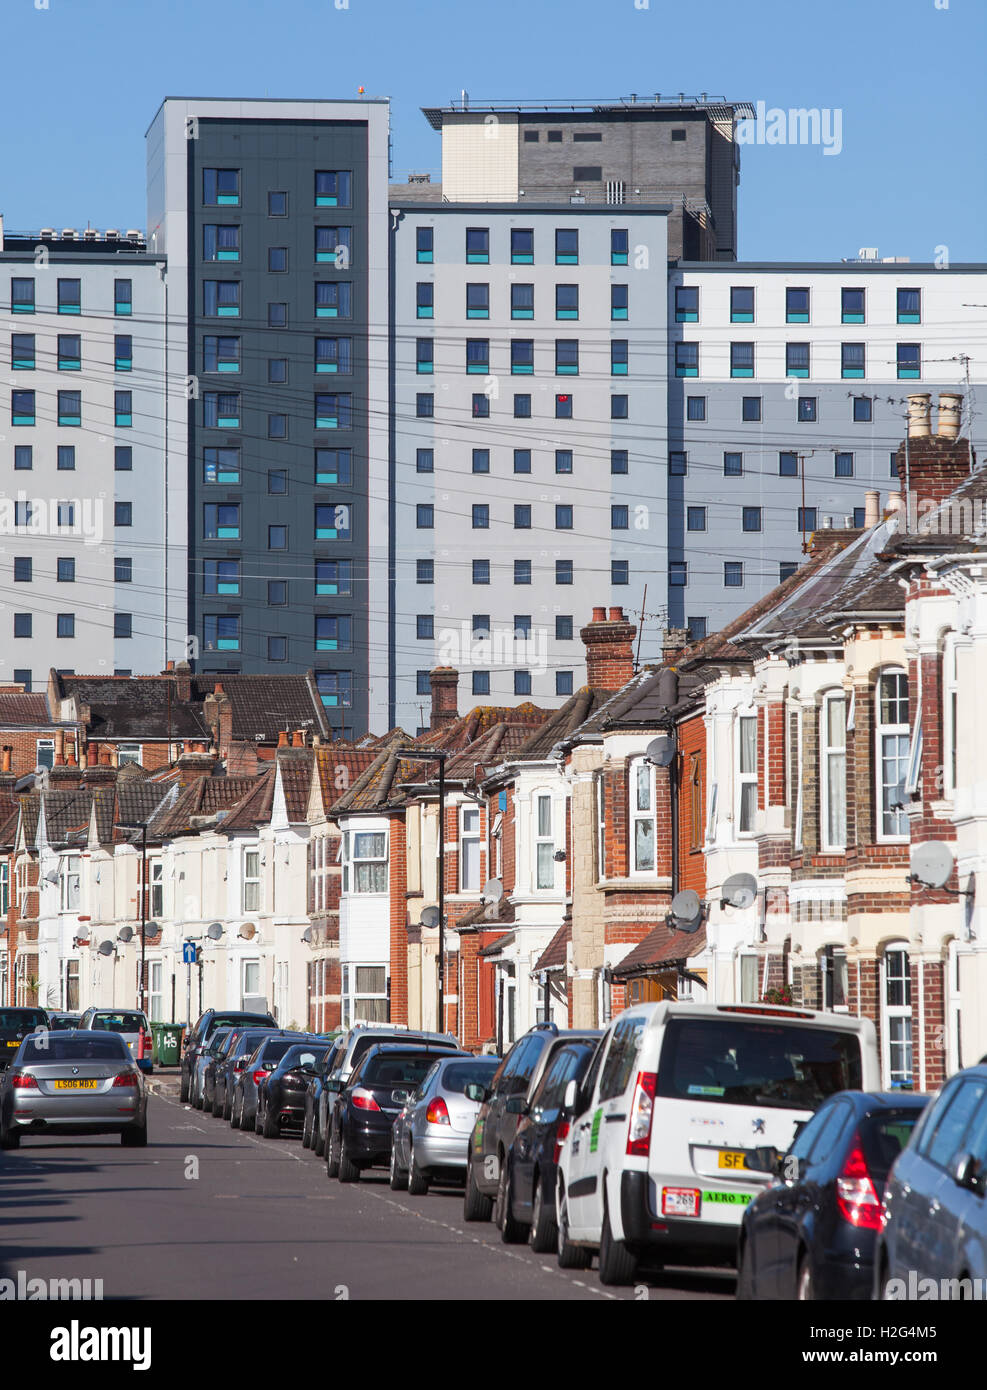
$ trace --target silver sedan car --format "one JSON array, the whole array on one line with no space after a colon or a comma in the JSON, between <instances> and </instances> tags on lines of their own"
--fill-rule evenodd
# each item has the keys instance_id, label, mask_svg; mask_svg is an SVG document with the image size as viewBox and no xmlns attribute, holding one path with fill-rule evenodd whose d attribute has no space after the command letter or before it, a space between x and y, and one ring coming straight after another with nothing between
<instances>
[{"instance_id":1,"label":"silver sedan car","mask_svg":"<svg viewBox=\"0 0 987 1390\"><path fill-rule=\"evenodd\" d=\"M465 1095L465 1087L474 1083L486 1088L502 1060L495 1057L460 1057L438 1060L411 1095L394 1122L392 1134L390 1185L393 1190L406 1190L415 1196L427 1193L430 1183L437 1180L461 1180L465 1177L470 1137L480 1105Z\"/></svg>"},{"instance_id":2,"label":"silver sedan car","mask_svg":"<svg viewBox=\"0 0 987 1390\"><path fill-rule=\"evenodd\" d=\"M23 1134L89 1134L118 1133L124 1146L144 1146L147 1142L147 1095L144 1079L121 1035L102 1032L76 1030L33 1033L24 1038L8 1069L0 1077L0 1149L16 1149Z\"/></svg>"}]
</instances>

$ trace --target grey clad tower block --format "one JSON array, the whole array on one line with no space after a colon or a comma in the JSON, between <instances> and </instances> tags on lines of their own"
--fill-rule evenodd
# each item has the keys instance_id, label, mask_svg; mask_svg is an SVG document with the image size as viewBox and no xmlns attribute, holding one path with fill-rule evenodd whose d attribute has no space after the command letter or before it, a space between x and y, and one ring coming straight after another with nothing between
<instances>
[{"instance_id":1,"label":"grey clad tower block","mask_svg":"<svg viewBox=\"0 0 987 1390\"><path fill-rule=\"evenodd\" d=\"M173 438L187 439L188 498L175 497L174 525L188 530L188 644L199 672L314 670L331 727L345 737L383 726L387 716L388 395L387 202L389 112L386 100L298 101L165 99L147 134L149 248L167 253L169 270L169 348L185 388L169 419Z\"/></svg>"}]
</instances>

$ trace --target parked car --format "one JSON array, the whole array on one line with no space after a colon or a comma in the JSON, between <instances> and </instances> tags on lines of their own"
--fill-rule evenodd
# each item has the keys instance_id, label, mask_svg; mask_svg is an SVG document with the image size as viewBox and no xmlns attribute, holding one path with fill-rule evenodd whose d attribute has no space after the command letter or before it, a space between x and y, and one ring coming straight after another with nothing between
<instances>
[{"instance_id":1,"label":"parked car","mask_svg":"<svg viewBox=\"0 0 987 1390\"><path fill-rule=\"evenodd\" d=\"M221 1059L217 1059L213 1093L212 1115L227 1121L231 1119L234 1081L244 1068L249 1058L259 1043L270 1034L271 1030L240 1026L235 1032L235 1040Z\"/></svg>"},{"instance_id":2,"label":"parked car","mask_svg":"<svg viewBox=\"0 0 987 1390\"><path fill-rule=\"evenodd\" d=\"M44 1029L50 1027L49 1014L45 1009L34 1007L0 1007L0 1070L7 1067L24 1037L39 1029Z\"/></svg>"},{"instance_id":3,"label":"parked car","mask_svg":"<svg viewBox=\"0 0 987 1390\"><path fill-rule=\"evenodd\" d=\"M325 1080L335 1064L335 1060L342 1048L343 1039L340 1035L317 1059L315 1070L306 1089L302 1141L303 1148L311 1148L319 1156L324 1156L324 1134L321 1117Z\"/></svg>"},{"instance_id":4,"label":"parked car","mask_svg":"<svg viewBox=\"0 0 987 1390\"><path fill-rule=\"evenodd\" d=\"M49 1027L54 1031L60 1031L75 1030L79 1028L82 1016L80 1013L54 1012L49 1012Z\"/></svg>"},{"instance_id":5,"label":"parked car","mask_svg":"<svg viewBox=\"0 0 987 1390\"><path fill-rule=\"evenodd\" d=\"M516 1040L492 1079L479 1110L471 1139L464 1202L464 1220L469 1221L488 1221L500 1188L505 1158L517 1128L521 1104L539 1081L549 1058L559 1046L575 1038L600 1038L599 1030L561 1031L555 1023L547 1022L536 1025ZM515 1098L517 1103L509 1109L508 1102Z\"/></svg>"},{"instance_id":6,"label":"parked car","mask_svg":"<svg viewBox=\"0 0 987 1390\"><path fill-rule=\"evenodd\" d=\"M302 1043L290 1046L277 1064L258 1085L258 1101L255 1119L255 1130L268 1138L278 1137L285 1125L301 1127L304 1117L305 1093L319 1056L324 1055L326 1038L309 1037Z\"/></svg>"},{"instance_id":7,"label":"parked car","mask_svg":"<svg viewBox=\"0 0 987 1390\"><path fill-rule=\"evenodd\" d=\"M275 1031L278 1027L277 1020L270 1014L209 1009L202 1013L194 1026L184 1039L181 1065L180 1098L183 1102L188 1101L192 1074L199 1049L207 1042L218 1026L232 1027L241 1024L265 1025Z\"/></svg>"},{"instance_id":8,"label":"parked car","mask_svg":"<svg viewBox=\"0 0 987 1390\"><path fill-rule=\"evenodd\" d=\"M230 1121L231 1127L246 1130L254 1130L257 1109L257 1094L259 1085L273 1069L293 1044L306 1041L306 1035L297 1031L277 1030L266 1034L256 1047L235 1079Z\"/></svg>"},{"instance_id":9,"label":"parked car","mask_svg":"<svg viewBox=\"0 0 987 1390\"><path fill-rule=\"evenodd\" d=\"M537 1253L554 1252L557 1245L555 1202L558 1156L573 1119L573 1108L564 1104L569 1082L582 1083L599 1042L599 1036L584 1038L563 1034L550 1051L539 1079L531 1083L528 1099L515 1095L507 1100L507 1110L518 1110L518 1126L507 1152L493 1217L506 1244L526 1240Z\"/></svg>"},{"instance_id":10,"label":"parked car","mask_svg":"<svg viewBox=\"0 0 987 1390\"><path fill-rule=\"evenodd\" d=\"M478 1057L462 1058L457 1056L435 1061L421 1083L411 1094L393 1122L390 1167L390 1185L393 1190L405 1189L414 1195L426 1193L431 1182L445 1180L462 1181L465 1175L470 1137L480 1102L466 1094L471 1087L486 1088L500 1063L497 1057Z\"/></svg>"},{"instance_id":11,"label":"parked car","mask_svg":"<svg viewBox=\"0 0 987 1390\"><path fill-rule=\"evenodd\" d=\"M984 1298L987 1284L987 1065L978 1065L953 1075L930 1104L906 1147L896 1159L884 1192L884 1218L874 1255L876 1298ZM934 1282L935 1293L930 1292L926 1279Z\"/></svg>"},{"instance_id":12,"label":"parked car","mask_svg":"<svg viewBox=\"0 0 987 1390\"><path fill-rule=\"evenodd\" d=\"M446 1049L413 1042L375 1044L365 1051L345 1085L337 1079L327 1078L326 1086L335 1093L331 1127L326 1139L327 1177L338 1177L341 1182L357 1181L363 1170L381 1164L389 1165L393 1122L412 1091L419 1085L436 1060Z\"/></svg>"},{"instance_id":13,"label":"parked car","mask_svg":"<svg viewBox=\"0 0 987 1390\"><path fill-rule=\"evenodd\" d=\"M743 1213L738 1249L737 1298L818 1300L870 1299L874 1280L874 1251L882 1217L881 1202L891 1166L911 1136L929 1099L926 1095L897 1092L843 1092L825 1102L801 1130L784 1156L767 1147L748 1156L748 1166L774 1173L770 1185L756 1196Z\"/></svg>"},{"instance_id":14,"label":"parked car","mask_svg":"<svg viewBox=\"0 0 987 1390\"><path fill-rule=\"evenodd\" d=\"M118 1133L124 1146L147 1145L146 1085L122 1037L103 1030L31 1033L22 1040L9 1067L0 1077L0 1149L17 1149L22 1135L36 1133L68 1135Z\"/></svg>"},{"instance_id":15,"label":"parked car","mask_svg":"<svg viewBox=\"0 0 987 1390\"><path fill-rule=\"evenodd\" d=\"M207 1103L206 1084L207 1072L211 1071L213 1081L215 1076L215 1061L222 1055L234 1033L234 1029L219 1027L212 1035L208 1043L199 1051L192 1075L189 1100L194 1109L204 1109L208 1104L211 1108L211 1097Z\"/></svg>"},{"instance_id":16,"label":"parked car","mask_svg":"<svg viewBox=\"0 0 987 1390\"><path fill-rule=\"evenodd\" d=\"M145 1012L137 1010L122 1010L91 1007L83 1013L79 1026L81 1030L116 1032L122 1036L138 1068L149 1073L153 1071L152 1050L152 1038L149 1023Z\"/></svg>"},{"instance_id":17,"label":"parked car","mask_svg":"<svg viewBox=\"0 0 987 1390\"><path fill-rule=\"evenodd\" d=\"M561 1267L587 1267L597 1249L601 1283L632 1283L639 1261L701 1265L734 1265L742 1211L770 1180L769 1174L750 1169L747 1159L757 1146L788 1150L798 1124L808 1121L826 1099L844 1089L878 1090L879 1065L874 1025L867 1019L782 1006L661 1001L634 1005L612 1021L580 1088L570 1081L566 1101L576 1103L576 1115L559 1155L557 1192L558 1256Z\"/></svg>"}]
</instances>

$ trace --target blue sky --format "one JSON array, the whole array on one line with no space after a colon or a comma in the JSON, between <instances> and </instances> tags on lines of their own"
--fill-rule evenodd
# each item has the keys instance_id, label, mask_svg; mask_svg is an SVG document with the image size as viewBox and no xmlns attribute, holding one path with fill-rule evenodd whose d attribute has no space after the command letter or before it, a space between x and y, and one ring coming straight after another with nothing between
<instances>
[{"instance_id":1,"label":"blue sky","mask_svg":"<svg viewBox=\"0 0 987 1390\"><path fill-rule=\"evenodd\" d=\"M418 111L422 105L445 105L465 87L472 99L553 100L706 93L782 107L840 111L843 150L828 156L821 145L745 145L740 188L741 258L836 260L871 245L885 254L930 261L944 245L950 262L983 260L987 202L980 131L987 10L984 0L686 0L497 0L345 0L280 0L22 0L3 0L4 79L1 85L0 207L9 229L73 226L144 226L144 133L164 95L307 97L389 96L392 101L393 172L401 180L409 169L439 170L439 139Z\"/></svg>"}]
</instances>

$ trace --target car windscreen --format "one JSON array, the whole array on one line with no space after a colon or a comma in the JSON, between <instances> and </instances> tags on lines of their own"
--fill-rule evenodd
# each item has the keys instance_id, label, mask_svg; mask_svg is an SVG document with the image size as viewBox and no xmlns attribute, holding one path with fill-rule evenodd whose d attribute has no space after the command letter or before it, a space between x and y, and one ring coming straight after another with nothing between
<instances>
[{"instance_id":1,"label":"car windscreen","mask_svg":"<svg viewBox=\"0 0 987 1390\"><path fill-rule=\"evenodd\" d=\"M896 1108L869 1114L859 1124L858 1131L869 1173L875 1182L886 1183L891 1167L902 1150L908 1143L922 1113L922 1107L916 1106L907 1108Z\"/></svg>"},{"instance_id":2,"label":"car windscreen","mask_svg":"<svg viewBox=\"0 0 987 1390\"><path fill-rule=\"evenodd\" d=\"M225 1049L230 1041L230 1030L226 1029L220 1029L213 1036L208 1046L207 1051L214 1056L219 1056Z\"/></svg>"},{"instance_id":3,"label":"car windscreen","mask_svg":"<svg viewBox=\"0 0 987 1390\"><path fill-rule=\"evenodd\" d=\"M413 1088L418 1086L436 1061L434 1054L410 1054L386 1055L372 1058L367 1062L361 1073L359 1084L369 1086Z\"/></svg>"},{"instance_id":4,"label":"car windscreen","mask_svg":"<svg viewBox=\"0 0 987 1390\"><path fill-rule=\"evenodd\" d=\"M31 1029L47 1026L47 1016L43 1011L23 1008L0 1010L0 1029L8 1031L15 1030Z\"/></svg>"},{"instance_id":5,"label":"car windscreen","mask_svg":"<svg viewBox=\"0 0 987 1390\"><path fill-rule=\"evenodd\" d=\"M265 1038L266 1034L262 1031L242 1035L236 1042L230 1055L237 1059L243 1056L249 1056Z\"/></svg>"},{"instance_id":6,"label":"car windscreen","mask_svg":"<svg viewBox=\"0 0 987 1390\"><path fill-rule=\"evenodd\" d=\"M91 1030L129 1034L139 1032L146 1027L143 1015L129 1012L118 1013L99 1013L94 1016L91 1025Z\"/></svg>"},{"instance_id":7,"label":"car windscreen","mask_svg":"<svg viewBox=\"0 0 987 1390\"><path fill-rule=\"evenodd\" d=\"M450 1063L443 1069L438 1079L438 1083L441 1088L453 1094L464 1093L467 1085L478 1084L487 1087L499 1064L499 1058L494 1058L487 1060L466 1061Z\"/></svg>"},{"instance_id":8,"label":"car windscreen","mask_svg":"<svg viewBox=\"0 0 987 1390\"><path fill-rule=\"evenodd\" d=\"M862 1088L862 1065L859 1035L851 1030L764 1021L745 1021L734 1015L728 1019L671 1019L665 1028L656 1090L659 1096L702 1102L815 1110L827 1097L841 1090Z\"/></svg>"},{"instance_id":9,"label":"car windscreen","mask_svg":"<svg viewBox=\"0 0 987 1390\"><path fill-rule=\"evenodd\" d=\"M79 1038L48 1034L40 1038L29 1039L24 1043L19 1064L55 1062L99 1061L103 1062L131 1060L128 1048L120 1037Z\"/></svg>"}]
</instances>

